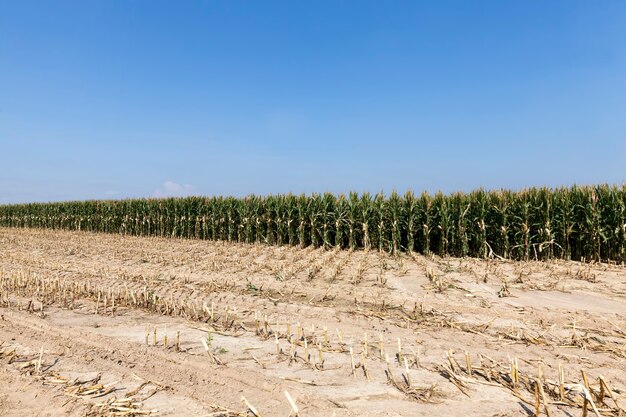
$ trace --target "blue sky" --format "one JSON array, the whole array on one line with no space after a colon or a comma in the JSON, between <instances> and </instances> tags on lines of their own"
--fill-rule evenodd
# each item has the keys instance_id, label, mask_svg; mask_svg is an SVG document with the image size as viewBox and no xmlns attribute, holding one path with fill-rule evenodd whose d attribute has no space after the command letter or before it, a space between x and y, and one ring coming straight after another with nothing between
<instances>
[{"instance_id":1,"label":"blue sky","mask_svg":"<svg viewBox=\"0 0 626 417\"><path fill-rule=\"evenodd\" d=\"M598 183L622 183L626 178L626 2L620 1L219 1L0 1L0 203L199 194L244 195L250 193L381 191L467 191L477 188L513 188Z\"/></svg>"}]
</instances>

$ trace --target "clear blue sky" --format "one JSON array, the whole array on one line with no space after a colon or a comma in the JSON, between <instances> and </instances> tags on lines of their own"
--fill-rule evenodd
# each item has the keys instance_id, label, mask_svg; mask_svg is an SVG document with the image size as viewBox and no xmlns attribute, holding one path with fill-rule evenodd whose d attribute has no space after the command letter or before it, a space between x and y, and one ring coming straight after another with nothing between
<instances>
[{"instance_id":1,"label":"clear blue sky","mask_svg":"<svg viewBox=\"0 0 626 417\"><path fill-rule=\"evenodd\" d=\"M622 183L626 177L626 2L622 1L275 1L0 1L0 202L163 196L175 194L236 195L291 192L424 190L448 192L478 188L514 188L596 183Z\"/></svg>"}]
</instances>

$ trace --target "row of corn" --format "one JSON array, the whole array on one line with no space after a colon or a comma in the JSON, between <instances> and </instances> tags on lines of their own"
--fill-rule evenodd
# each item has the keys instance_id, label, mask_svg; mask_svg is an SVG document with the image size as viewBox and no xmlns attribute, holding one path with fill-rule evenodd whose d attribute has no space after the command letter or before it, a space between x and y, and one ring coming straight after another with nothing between
<instances>
[{"instance_id":1,"label":"row of corn","mask_svg":"<svg viewBox=\"0 0 626 417\"><path fill-rule=\"evenodd\" d=\"M82 230L133 235L189 238L283 245L372 249L394 253L401 251L442 255L482 257L496 256L514 259L566 259L607 260L622 262L626 260L626 186L599 185L567 188L532 188L517 192L504 190L488 191L481 189L470 193L438 194L389 194L352 193L337 196L332 194L248 196L243 198L227 197L201 197L21 204L0 206L0 226Z\"/></svg>"}]
</instances>

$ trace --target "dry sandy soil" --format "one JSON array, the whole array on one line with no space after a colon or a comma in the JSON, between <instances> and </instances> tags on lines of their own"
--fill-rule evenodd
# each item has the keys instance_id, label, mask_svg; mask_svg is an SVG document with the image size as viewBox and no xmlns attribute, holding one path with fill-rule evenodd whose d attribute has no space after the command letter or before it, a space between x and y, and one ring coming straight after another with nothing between
<instances>
[{"instance_id":1,"label":"dry sandy soil","mask_svg":"<svg viewBox=\"0 0 626 417\"><path fill-rule=\"evenodd\" d=\"M541 415L580 416L587 396L588 415L625 415L626 401L626 267L617 265L564 262L517 262L385 254L185 240L144 238L76 232L0 229L0 414L7 416L80 416L84 415L233 416L420 416L443 415L484 416L535 415L538 403Z\"/></svg>"}]
</instances>

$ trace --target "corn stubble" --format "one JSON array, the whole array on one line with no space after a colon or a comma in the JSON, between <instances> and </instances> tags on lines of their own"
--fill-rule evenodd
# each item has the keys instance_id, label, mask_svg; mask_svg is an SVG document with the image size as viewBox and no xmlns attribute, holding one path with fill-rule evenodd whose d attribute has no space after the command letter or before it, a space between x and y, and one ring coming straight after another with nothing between
<instances>
[{"instance_id":1,"label":"corn stubble","mask_svg":"<svg viewBox=\"0 0 626 417\"><path fill-rule=\"evenodd\" d=\"M530 407L534 409L534 417L544 414L549 417L552 415L551 410L559 406L565 406L582 409L582 417L592 414L597 417L606 416L623 416L626 412L619 401L614 391L606 382L603 377L599 376L595 384L590 383L585 371L581 370L582 381L565 382L563 366L559 364L557 379L553 380L547 379L540 363L535 374L521 372L517 358L511 359L509 364L501 364L486 356L478 354L479 364L472 365L471 355L465 351L465 366L461 366L455 357L454 352L450 351L445 354L449 363L442 364L439 369L441 374L453 383L463 394L470 396L470 384L481 384L508 389L512 394Z\"/></svg>"}]
</instances>

